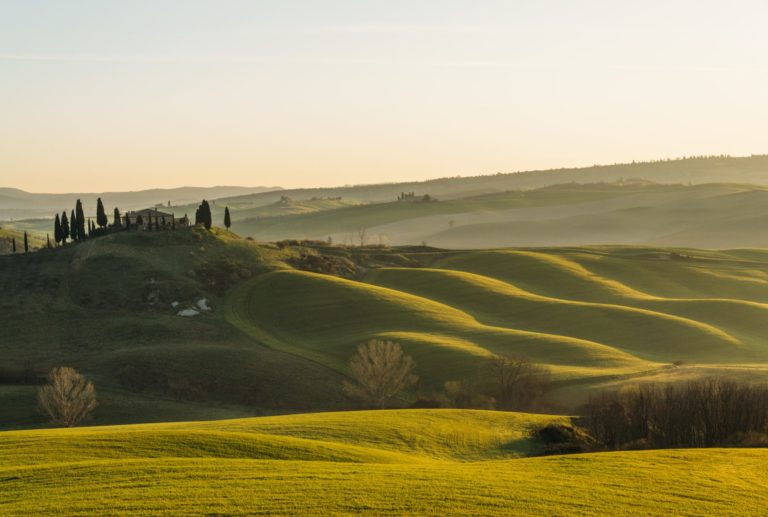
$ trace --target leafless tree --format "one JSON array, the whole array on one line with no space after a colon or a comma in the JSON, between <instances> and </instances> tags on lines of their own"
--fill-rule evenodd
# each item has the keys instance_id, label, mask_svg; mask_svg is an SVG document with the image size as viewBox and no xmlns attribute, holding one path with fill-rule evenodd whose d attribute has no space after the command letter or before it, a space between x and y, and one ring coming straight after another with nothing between
<instances>
[{"instance_id":1,"label":"leafless tree","mask_svg":"<svg viewBox=\"0 0 768 517\"><path fill-rule=\"evenodd\" d=\"M367 236L368 229L364 227L361 227L357 229L357 234L359 242L359 244L361 247L366 245L368 238L368 234Z\"/></svg>"},{"instance_id":2,"label":"leafless tree","mask_svg":"<svg viewBox=\"0 0 768 517\"><path fill-rule=\"evenodd\" d=\"M494 385L493 394L497 404L497 409L508 410L533 409L548 390L550 385L550 374L546 368L535 364L526 358L518 357L495 356L489 360L488 366Z\"/></svg>"},{"instance_id":3,"label":"leafless tree","mask_svg":"<svg viewBox=\"0 0 768 517\"><path fill-rule=\"evenodd\" d=\"M39 388L37 392L38 407L49 417L51 423L67 427L75 426L90 414L97 406L95 390L94 385L73 369L68 367L59 367L50 371L47 377L47 384Z\"/></svg>"},{"instance_id":4,"label":"leafless tree","mask_svg":"<svg viewBox=\"0 0 768 517\"><path fill-rule=\"evenodd\" d=\"M417 378L412 372L415 364L411 357L403 354L401 347L396 343L380 340L372 340L358 346L357 351L350 361L349 369L354 382L344 381L344 388L347 394L365 402L376 408L382 408L393 397L416 382Z\"/></svg>"}]
</instances>

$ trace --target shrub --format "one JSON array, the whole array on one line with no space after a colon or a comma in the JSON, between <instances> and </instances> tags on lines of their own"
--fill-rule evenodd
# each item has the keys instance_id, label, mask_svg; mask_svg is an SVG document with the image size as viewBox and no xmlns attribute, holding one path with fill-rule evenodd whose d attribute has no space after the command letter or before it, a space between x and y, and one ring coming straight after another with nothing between
<instances>
[{"instance_id":1,"label":"shrub","mask_svg":"<svg viewBox=\"0 0 768 517\"><path fill-rule=\"evenodd\" d=\"M49 418L52 424L68 427L74 426L90 415L97 405L94 385L73 369L68 367L59 367L52 370L48 375L47 384L39 388L37 392L37 398L39 407Z\"/></svg>"}]
</instances>

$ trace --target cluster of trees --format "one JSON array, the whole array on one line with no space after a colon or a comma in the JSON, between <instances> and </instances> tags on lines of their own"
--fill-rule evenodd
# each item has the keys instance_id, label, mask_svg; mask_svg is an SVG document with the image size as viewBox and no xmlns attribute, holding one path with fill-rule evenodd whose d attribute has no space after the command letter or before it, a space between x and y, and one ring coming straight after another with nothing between
<instances>
[{"instance_id":1,"label":"cluster of trees","mask_svg":"<svg viewBox=\"0 0 768 517\"><path fill-rule=\"evenodd\" d=\"M71 210L69 218L65 209L60 216L57 213L54 219L54 240L57 245L61 245L66 244L68 240L75 242L80 242L92 237L105 233L109 225L109 222L101 198L97 198L96 222L85 216L81 200L77 199L75 208ZM114 208L114 226L119 227L121 220L119 208Z\"/></svg>"},{"instance_id":2,"label":"cluster of trees","mask_svg":"<svg viewBox=\"0 0 768 517\"><path fill-rule=\"evenodd\" d=\"M474 408L508 410L528 410L538 408L550 389L550 372L545 368L524 358L495 356L489 359L481 380L471 381L450 381L445 383L443 393L429 401L420 400L426 405L439 407ZM405 354L397 343L380 340L372 340L366 343L359 345L349 364L350 379L343 382L344 391L351 397L371 407L381 408L417 382L418 377L412 373L416 364L411 357Z\"/></svg>"},{"instance_id":3,"label":"cluster of trees","mask_svg":"<svg viewBox=\"0 0 768 517\"><path fill-rule=\"evenodd\" d=\"M428 202L435 201L437 200L428 194L423 194L425 195L418 196L413 192L402 192L397 198L398 201L411 201Z\"/></svg>"},{"instance_id":4,"label":"cluster of trees","mask_svg":"<svg viewBox=\"0 0 768 517\"><path fill-rule=\"evenodd\" d=\"M196 210L195 215L195 225L203 225L206 229L210 229L212 225L212 216L210 207L209 203L205 200L203 200Z\"/></svg>"},{"instance_id":5,"label":"cluster of trees","mask_svg":"<svg viewBox=\"0 0 768 517\"><path fill-rule=\"evenodd\" d=\"M764 441L768 432L768 386L750 384L715 378L665 385L644 385L628 388L619 392L605 393L592 397L585 408L585 425L591 435L605 447L613 449L662 447L705 447L744 444L757 436Z\"/></svg>"}]
</instances>

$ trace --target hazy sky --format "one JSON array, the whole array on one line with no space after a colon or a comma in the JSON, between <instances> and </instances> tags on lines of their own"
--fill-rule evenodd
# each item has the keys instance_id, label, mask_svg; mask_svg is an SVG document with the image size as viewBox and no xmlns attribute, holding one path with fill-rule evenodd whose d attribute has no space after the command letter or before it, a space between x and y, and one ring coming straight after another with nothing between
<instances>
[{"instance_id":1,"label":"hazy sky","mask_svg":"<svg viewBox=\"0 0 768 517\"><path fill-rule=\"evenodd\" d=\"M768 3L761 1L516 1L388 0L384 1L82 0L0 0L0 184L35 191L97 191L214 184L306 186L393 181L701 154L768 153Z\"/></svg>"}]
</instances>

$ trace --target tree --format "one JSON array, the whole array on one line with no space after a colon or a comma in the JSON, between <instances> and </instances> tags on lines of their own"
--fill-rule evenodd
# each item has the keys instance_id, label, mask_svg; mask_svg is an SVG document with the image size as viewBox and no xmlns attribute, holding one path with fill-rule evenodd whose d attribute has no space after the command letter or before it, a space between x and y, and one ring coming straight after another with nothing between
<instances>
[{"instance_id":1,"label":"tree","mask_svg":"<svg viewBox=\"0 0 768 517\"><path fill-rule=\"evenodd\" d=\"M120 211L118 207L114 207L113 218L113 226L118 229L121 225L121 221L122 219Z\"/></svg>"},{"instance_id":2,"label":"tree","mask_svg":"<svg viewBox=\"0 0 768 517\"><path fill-rule=\"evenodd\" d=\"M12 240L12 253L16 253L16 244L15 237L13 237Z\"/></svg>"},{"instance_id":3,"label":"tree","mask_svg":"<svg viewBox=\"0 0 768 517\"><path fill-rule=\"evenodd\" d=\"M153 229L152 215L150 212L148 215L148 223L147 227L148 231L152 231Z\"/></svg>"},{"instance_id":4,"label":"tree","mask_svg":"<svg viewBox=\"0 0 768 517\"><path fill-rule=\"evenodd\" d=\"M94 385L73 369L68 367L60 367L52 369L47 378L47 384L39 388L37 392L38 407L49 417L51 423L68 427L74 426L90 415L97 405Z\"/></svg>"},{"instance_id":5,"label":"tree","mask_svg":"<svg viewBox=\"0 0 768 517\"><path fill-rule=\"evenodd\" d=\"M130 225L131 227L130 221L130 217L126 212L125 219L125 227L126 231L130 231Z\"/></svg>"},{"instance_id":6,"label":"tree","mask_svg":"<svg viewBox=\"0 0 768 517\"><path fill-rule=\"evenodd\" d=\"M28 235L26 231L24 233L24 252L28 254L29 250Z\"/></svg>"},{"instance_id":7,"label":"tree","mask_svg":"<svg viewBox=\"0 0 768 517\"><path fill-rule=\"evenodd\" d=\"M536 365L526 358L516 357L494 356L488 362L489 372L494 383L493 394L497 402L497 409L505 410L532 409L549 388L550 380L550 375L548 370L540 365Z\"/></svg>"},{"instance_id":8,"label":"tree","mask_svg":"<svg viewBox=\"0 0 768 517\"><path fill-rule=\"evenodd\" d=\"M72 209L70 217L70 234L72 241L76 241L80 240L79 229L79 225L77 219L76 211Z\"/></svg>"},{"instance_id":9,"label":"tree","mask_svg":"<svg viewBox=\"0 0 768 517\"><path fill-rule=\"evenodd\" d=\"M65 210L62 214L61 221L62 239L62 243L65 244L70 235L70 229L68 219Z\"/></svg>"},{"instance_id":10,"label":"tree","mask_svg":"<svg viewBox=\"0 0 768 517\"><path fill-rule=\"evenodd\" d=\"M231 225L231 221L230 214L228 207L225 207L224 222L224 224L227 230L229 229Z\"/></svg>"},{"instance_id":11,"label":"tree","mask_svg":"<svg viewBox=\"0 0 768 517\"><path fill-rule=\"evenodd\" d=\"M58 212L55 217L54 226L54 240L57 246L62 242L62 231L61 222Z\"/></svg>"},{"instance_id":12,"label":"tree","mask_svg":"<svg viewBox=\"0 0 768 517\"><path fill-rule=\"evenodd\" d=\"M393 397L416 382L417 378L412 372L415 363L410 356L404 355L400 346L392 342L380 340L372 340L367 343L359 345L356 353L349 362L349 370L354 382L344 381L344 389L347 394L363 401L377 408L381 408Z\"/></svg>"},{"instance_id":13,"label":"tree","mask_svg":"<svg viewBox=\"0 0 768 517\"><path fill-rule=\"evenodd\" d=\"M209 203L205 200L203 200L199 208L199 224L203 224L207 230L210 230L212 223L212 218L211 211Z\"/></svg>"},{"instance_id":14,"label":"tree","mask_svg":"<svg viewBox=\"0 0 768 517\"><path fill-rule=\"evenodd\" d=\"M79 240L85 240L85 218L81 201L78 199L76 203L77 230Z\"/></svg>"},{"instance_id":15,"label":"tree","mask_svg":"<svg viewBox=\"0 0 768 517\"><path fill-rule=\"evenodd\" d=\"M46 233L46 248L50 249L52 248L50 238L50 234L48 233Z\"/></svg>"},{"instance_id":16,"label":"tree","mask_svg":"<svg viewBox=\"0 0 768 517\"><path fill-rule=\"evenodd\" d=\"M101 198L97 198L97 205L96 222L100 228L104 228L108 225L108 221Z\"/></svg>"},{"instance_id":17,"label":"tree","mask_svg":"<svg viewBox=\"0 0 768 517\"><path fill-rule=\"evenodd\" d=\"M141 228L143 225L143 216L138 214L136 222L137 228Z\"/></svg>"}]
</instances>

